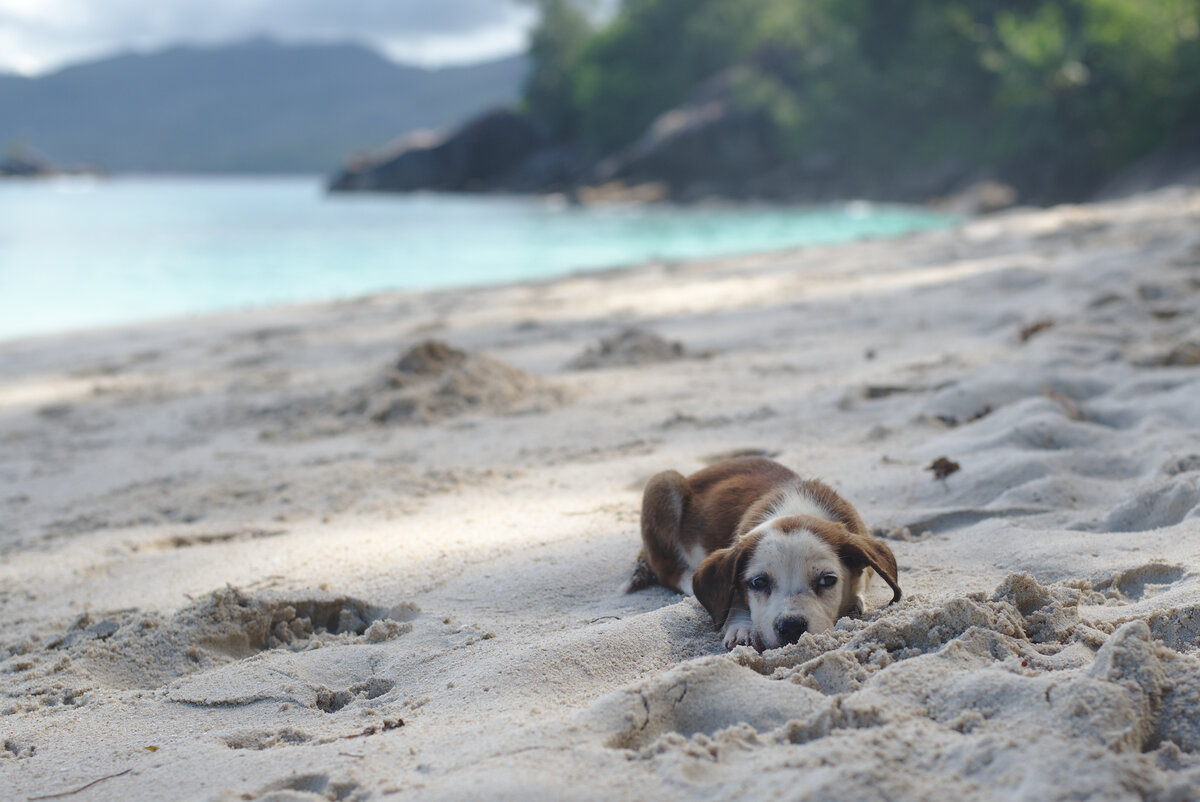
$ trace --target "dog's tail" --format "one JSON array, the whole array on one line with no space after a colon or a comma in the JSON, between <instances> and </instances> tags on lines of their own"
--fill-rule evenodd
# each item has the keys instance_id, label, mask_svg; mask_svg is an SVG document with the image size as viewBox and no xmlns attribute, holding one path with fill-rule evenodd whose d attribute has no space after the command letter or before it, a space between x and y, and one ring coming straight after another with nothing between
<instances>
[{"instance_id":1,"label":"dog's tail","mask_svg":"<svg viewBox=\"0 0 1200 802\"><path fill-rule=\"evenodd\" d=\"M658 578L643 554L639 554L630 578L623 587L623 592L628 593L638 591L659 584Z\"/></svg>"}]
</instances>

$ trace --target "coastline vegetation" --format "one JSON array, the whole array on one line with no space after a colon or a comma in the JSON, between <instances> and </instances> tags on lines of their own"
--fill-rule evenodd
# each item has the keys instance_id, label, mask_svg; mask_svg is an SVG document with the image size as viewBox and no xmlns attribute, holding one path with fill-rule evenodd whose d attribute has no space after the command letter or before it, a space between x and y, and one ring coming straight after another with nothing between
<instances>
[{"instance_id":1,"label":"coastline vegetation","mask_svg":"<svg viewBox=\"0 0 1200 802\"><path fill-rule=\"evenodd\" d=\"M886 0L623 0L612 14L599 20L587 0L536 0L542 19L531 40L532 68L524 90L524 110L562 141L575 142L601 155L631 145L661 113L686 102L706 82L723 74L736 104L766 120L774 144L785 159L853 166L858 170L936 169L950 158L960 171L987 171L1019 188L1024 198L1050 200L1083 196L1116 171L1200 125L1200 0Z\"/></svg>"}]
</instances>

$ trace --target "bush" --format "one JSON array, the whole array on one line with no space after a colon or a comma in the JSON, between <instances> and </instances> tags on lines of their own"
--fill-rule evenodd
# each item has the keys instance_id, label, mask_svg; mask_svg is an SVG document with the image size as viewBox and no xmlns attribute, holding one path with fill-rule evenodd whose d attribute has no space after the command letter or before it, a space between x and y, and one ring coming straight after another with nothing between
<instances>
[{"instance_id":1,"label":"bush","mask_svg":"<svg viewBox=\"0 0 1200 802\"><path fill-rule=\"evenodd\" d=\"M657 115L685 101L699 84L730 67L736 102L770 119L789 158L813 151L834 152L840 163L896 172L932 166L951 157L975 169L992 167L1036 197L1077 196L1114 170L1169 140L1181 127L1200 124L1200 0L855 0L625 0L608 23L592 27L571 0L544 0L542 24L533 37L534 76L526 93L527 106L553 122L556 130L604 153L623 147L640 135Z\"/></svg>"}]
</instances>

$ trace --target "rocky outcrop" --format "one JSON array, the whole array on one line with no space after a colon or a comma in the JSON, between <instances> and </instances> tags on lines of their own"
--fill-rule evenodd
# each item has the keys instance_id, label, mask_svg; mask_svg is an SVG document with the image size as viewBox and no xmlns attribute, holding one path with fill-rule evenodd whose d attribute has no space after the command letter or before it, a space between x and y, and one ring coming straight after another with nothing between
<instances>
[{"instance_id":1,"label":"rocky outcrop","mask_svg":"<svg viewBox=\"0 0 1200 802\"><path fill-rule=\"evenodd\" d=\"M962 160L948 154L935 163L891 171L855 162L830 149L796 153L785 148L780 132L768 114L739 100L739 85L770 69L762 63L726 69L696 89L685 103L658 116L642 136L620 151L598 161L579 143L552 141L533 120L513 111L494 110L445 135L413 135L388 154L351 164L331 181L330 191L413 191L418 190L535 193L562 192L581 203L643 203L669 199L683 202L722 198L814 203L856 199L902 202L931 201L958 213L993 211L1016 203L1016 190L972 169Z\"/></svg>"},{"instance_id":2,"label":"rocky outcrop","mask_svg":"<svg viewBox=\"0 0 1200 802\"><path fill-rule=\"evenodd\" d=\"M497 109L486 113L444 136L419 135L403 141L396 151L377 159L366 159L350 165L331 180L330 191L411 191L423 189L445 191L484 191L506 186L508 181L519 174L519 168L548 144L536 126L524 117L511 110Z\"/></svg>"},{"instance_id":3,"label":"rocky outcrop","mask_svg":"<svg viewBox=\"0 0 1200 802\"><path fill-rule=\"evenodd\" d=\"M800 153L789 152L783 145L778 129L766 114L739 102L737 88L740 78L752 76L754 71L740 66L722 72L699 88L688 102L659 116L643 136L623 151L599 163L591 178L602 188L620 184L630 198L654 194L637 188L666 187L664 195L680 202L710 198L761 199L792 202L830 202L851 198L881 201L935 201L958 213L992 211L1015 204L1016 194L1012 187L974 173L962 160L949 156L921 168L889 172L852 163L834 151L817 149ZM581 189L577 196L586 199L590 192Z\"/></svg>"},{"instance_id":4,"label":"rocky outcrop","mask_svg":"<svg viewBox=\"0 0 1200 802\"><path fill-rule=\"evenodd\" d=\"M729 70L706 82L687 103L660 115L643 135L629 147L599 164L594 177L600 183L621 181L628 185L664 183L674 199L685 199L715 195L736 197L756 194L761 177L778 170L784 161L773 126L763 114L740 107L732 97L736 70Z\"/></svg>"},{"instance_id":5,"label":"rocky outcrop","mask_svg":"<svg viewBox=\"0 0 1200 802\"><path fill-rule=\"evenodd\" d=\"M573 192L577 188L591 182L594 160L581 145L574 143L561 143L550 145L533 153L514 169L497 189L521 193Z\"/></svg>"},{"instance_id":6,"label":"rocky outcrop","mask_svg":"<svg viewBox=\"0 0 1200 802\"><path fill-rule=\"evenodd\" d=\"M0 158L0 179L12 178L19 179L43 179L61 176L75 176L102 177L107 174L99 168L85 165L59 165L39 155L30 154L21 149L20 152L14 152Z\"/></svg>"},{"instance_id":7,"label":"rocky outcrop","mask_svg":"<svg viewBox=\"0 0 1200 802\"><path fill-rule=\"evenodd\" d=\"M20 155L11 155L4 157L0 157L0 177L38 178L56 174L57 170L47 162L31 157Z\"/></svg>"}]
</instances>

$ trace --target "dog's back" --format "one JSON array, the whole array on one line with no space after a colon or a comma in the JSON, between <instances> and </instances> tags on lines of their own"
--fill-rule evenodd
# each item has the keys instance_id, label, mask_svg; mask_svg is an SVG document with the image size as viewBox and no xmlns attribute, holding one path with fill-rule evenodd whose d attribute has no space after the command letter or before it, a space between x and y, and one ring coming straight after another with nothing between
<instances>
[{"instance_id":1,"label":"dog's back","mask_svg":"<svg viewBox=\"0 0 1200 802\"><path fill-rule=\"evenodd\" d=\"M731 544L736 537L740 522L753 505L779 487L800 480L794 472L772 460L755 456L722 461L685 477L675 471L666 471L651 477L644 492L641 522L643 547L633 574L625 589L632 591L657 583L684 592L690 592L690 576L707 554Z\"/></svg>"}]
</instances>

